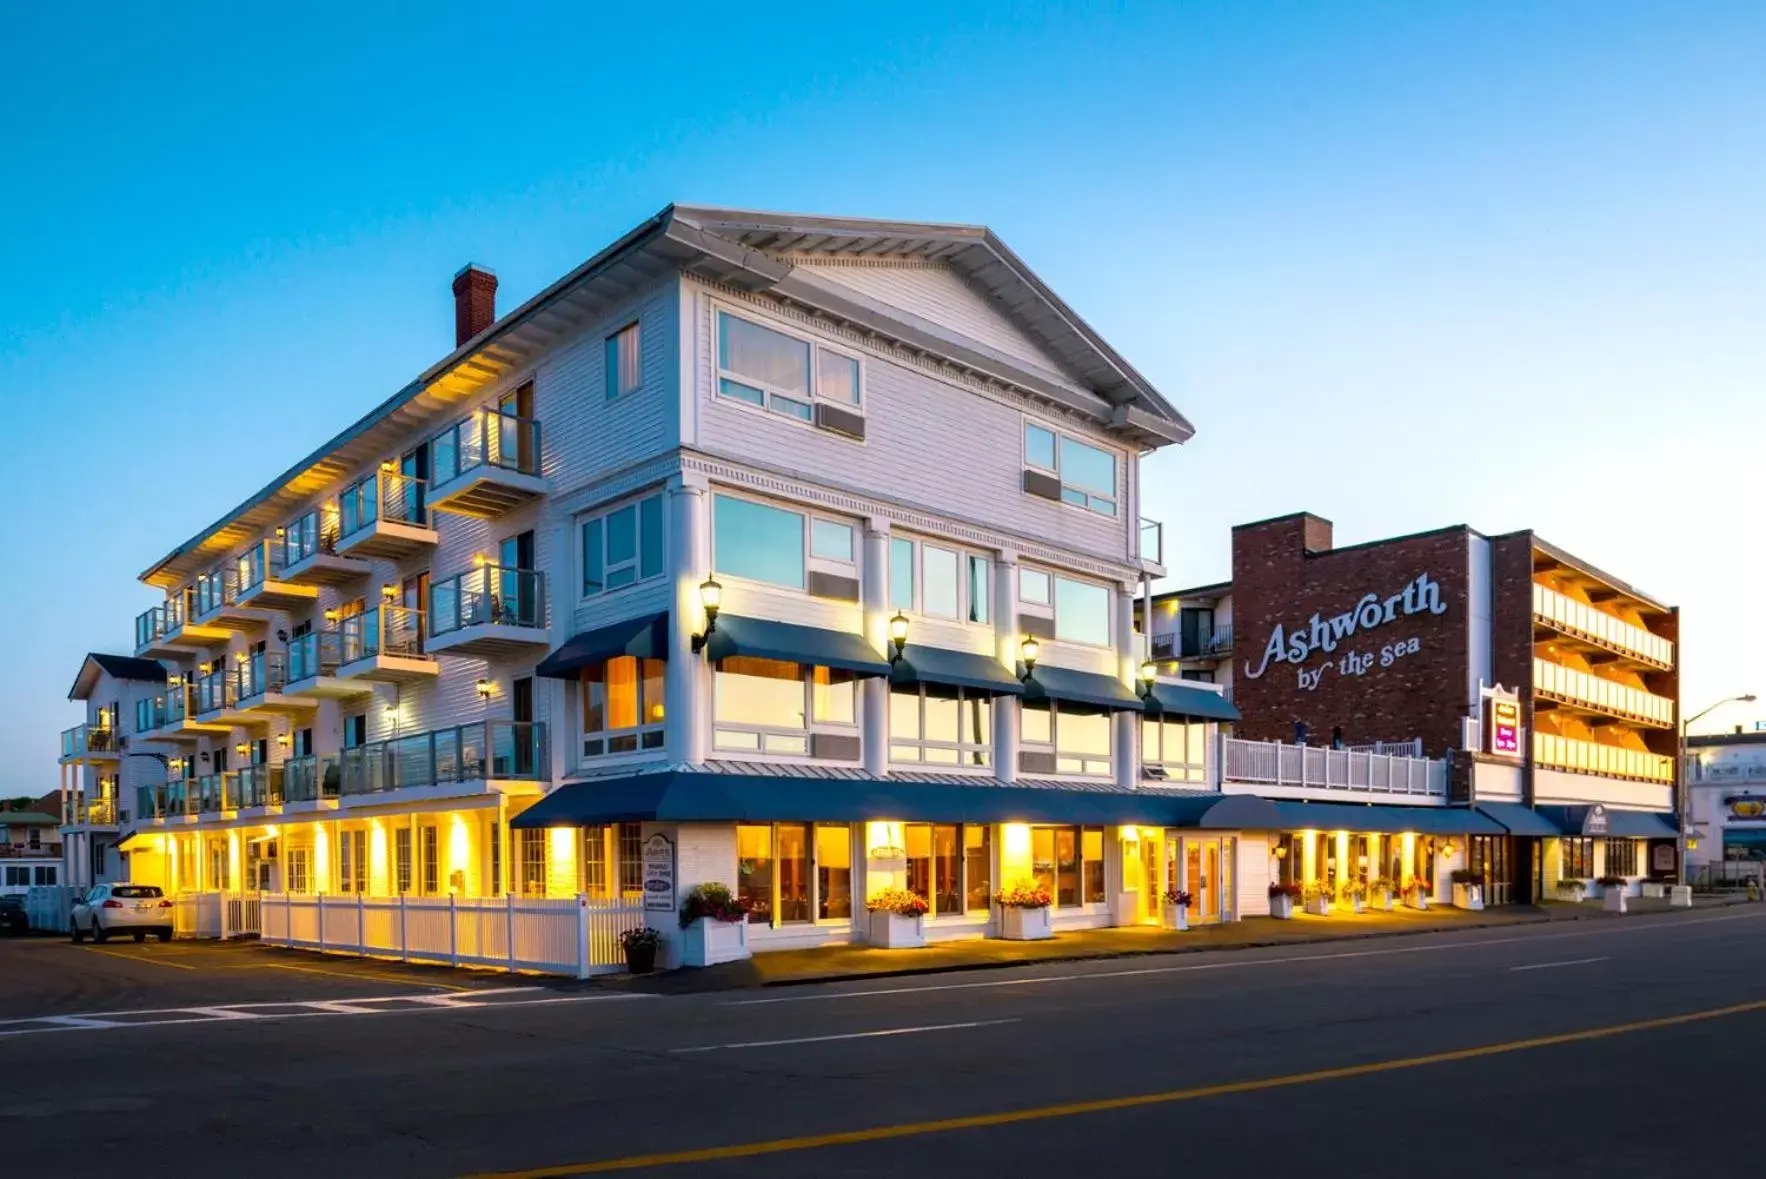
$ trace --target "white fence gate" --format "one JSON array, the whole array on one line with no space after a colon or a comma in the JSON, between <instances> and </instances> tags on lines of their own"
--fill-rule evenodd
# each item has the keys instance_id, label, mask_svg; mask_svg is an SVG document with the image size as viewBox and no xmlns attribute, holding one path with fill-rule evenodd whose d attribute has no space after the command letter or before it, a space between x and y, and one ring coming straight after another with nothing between
<instances>
[{"instance_id":1,"label":"white fence gate","mask_svg":"<svg viewBox=\"0 0 1766 1179\"><path fill-rule=\"evenodd\" d=\"M490 899L295 895L265 893L259 897L261 940L266 944L330 952L458 965L473 965L582 977L622 971L626 963L618 935L644 924L642 901L607 901L580 895L572 899L503 897Z\"/></svg>"}]
</instances>

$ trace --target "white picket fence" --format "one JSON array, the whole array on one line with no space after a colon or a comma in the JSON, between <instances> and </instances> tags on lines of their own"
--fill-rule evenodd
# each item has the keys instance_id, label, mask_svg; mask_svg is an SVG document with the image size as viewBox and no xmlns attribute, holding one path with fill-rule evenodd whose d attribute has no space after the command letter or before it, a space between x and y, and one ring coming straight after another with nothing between
<instances>
[{"instance_id":1,"label":"white picket fence","mask_svg":"<svg viewBox=\"0 0 1766 1179\"><path fill-rule=\"evenodd\" d=\"M463 966L473 965L585 978L626 969L620 933L644 925L642 901L599 900L582 895L569 899L372 897L360 895L328 896L265 893L257 896L260 938L267 945Z\"/></svg>"},{"instance_id":2,"label":"white picket fence","mask_svg":"<svg viewBox=\"0 0 1766 1179\"><path fill-rule=\"evenodd\" d=\"M1350 749L1335 749L1227 738L1222 741L1225 756L1224 779L1230 781L1285 786L1364 791L1397 795L1446 797L1448 784L1446 760L1386 754Z\"/></svg>"}]
</instances>

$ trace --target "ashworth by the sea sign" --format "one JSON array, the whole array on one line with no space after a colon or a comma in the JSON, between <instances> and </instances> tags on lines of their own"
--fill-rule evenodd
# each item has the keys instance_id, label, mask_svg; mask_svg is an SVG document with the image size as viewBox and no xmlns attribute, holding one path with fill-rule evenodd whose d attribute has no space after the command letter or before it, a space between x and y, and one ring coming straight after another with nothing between
<instances>
[{"instance_id":1,"label":"ashworth by the sea sign","mask_svg":"<svg viewBox=\"0 0 1766 1179\"><path fill-rule=\"evenodd\" d=\"M1448 612L1439 585L1425 572L1388 598L1369 592L1350 609L1327 618L1315 612L1307 622L1287 627L1277 624L1256 667L1248 659L1245 664L1245 676L1251 680L1263 677L1273 662L1295 665L1300 690L1316 690L1326 672L1333 668L1343 675L1363 675L1375 666L1388 667L1401 658L1421 651L1421 638L1413 637L1381 646L1376 650L1351 651L1314 669L1298 667L1319 653L1333 654L1342 643L1396 622L1400 618L1418 614L1439 615Z\"/></svg>"}]
</instances>

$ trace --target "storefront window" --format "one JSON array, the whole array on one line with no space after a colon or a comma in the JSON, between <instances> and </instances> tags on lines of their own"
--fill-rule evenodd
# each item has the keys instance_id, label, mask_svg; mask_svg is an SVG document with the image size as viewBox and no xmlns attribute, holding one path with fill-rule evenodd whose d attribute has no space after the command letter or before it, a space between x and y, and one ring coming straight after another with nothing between
<instances>
[{"instance_id":1,"label":"storefront window","mask_svg":"<svg viewBox=\"0 0 1766 1179\"><path fill-rule=\"evenodd\" d=\"M1084 902L1088 904L1102 903L1106 900L1104 860L1104 841L1102 828L1088 828L1083 829L1082 850Z\"/></svg>"},{"instance_id":2,"label":"storefront window","mask_svg":"<svg viewBox=\"0 0 1766 1179\"><path fill-rule=\"evenodd\" d=\"M777 865L777 910L780 924L808 922L812 921L808 824L782 823L776 827Z\"/></svg>"},{"instance_id":3,"label":"storefront window","mask_svg":"<svg viewBox=\"0 0 1766 1179\"><path fill-rule=\"evenodd\" d=\"M965 910L961 876L960 833L956 825L939 825L932 828L933 876L933 894L931 900L934 916L961 914Z\"/></svg>"},{"instance_id":4,"label":"storefront window","mask_svg":"<svg viewBox=\"0 0 1766 1179\"><path fill-rule=\"evenodd\" d=\"M1300 837L1290 832L1279 835L1277 846L1279 852L1278 859L1278 881L1283 884L1302 884L1304 870L1303 857L1304 852L1303 843ZM1168 884L1168 888L1176 889L1176 882L1173 878ZM1175 876L1175 859L1173 865L1173 876Z\"/></svg>"},{"instance_id":5,"label":"storefront window","mask_svg":"<svg viewBox=\"0 0 1766 1179\"><path fill-rule=\"evenodd\" d=\"M852 915L852 865L851 832L848 824L795 823L747 824L737 826L738 878L737 896L750 904L749 924L753 927L811 923L815 921L849 919Z\"/></svg>"},{"instance_id":6,"label":"storefront window","mask_svg":"<svg viewBox=\"0 0 1766 1179\"><path fill-rule=\"evenodd\" d=\"M1594 878L1593 857L1594 840L1590 838L1566 838L1561 840L1562 863L1560 877L1564 879L1590 879Z\"/></svg>"},{"instance_id":7,"label":"storefront window","mask_svg":"<svg viewBox=\"0 0 1766 1179\"><path fill-rule=\"evenodd\" d=\"M1617 876L1634 876L1639 875L1638 869L1637 842L1631 839L1609 838L1606 842L1606 874Z\"/></svg>"},{"instance_id":8,"label":"storefront window","mask_svg":"<svg viewBox=\"0 0 1766 1179\"><path fill-rule=\"evenodd\" d=\"M821 919L850 918L852 914L851 879L852 875L850 830L847 824L817 824L815 831L815 861L817 877L818 915Z\"/></svg>"},{"instance_id":9,"label":"storefront window","mask_svg":"<svg viewBox=\"0 0 1766 1179\"><path fill-rule=\"evenodd\" d=\"M1104 847L1102 828L1032 827L1032 845L1033 879L1051 892L1056 907L1072 907L1084 904L1102 903L1105 899L1103 851Z\"/></svg>"},{"instance_id":10,"label":"storefront window","mask_svg":"<svg viewBox=\"0 0 1766 1179\"><path fill-rule=\"evenodd\" d=\"M772 924L774 907L772 829L771 825L737 825L738 884L737 896L748 904L750 925L767 926Z\"/></svg>"},{"instance_id":11,"label":"storefront window","mask_svg":"<svg viewBox=\"0 0 1766 1179\"><path fill-rule=\"evenodd\" d=\"M987 911L990 907L992 884L991 828L983 825L966 825L963 830L966 883L966 907L968 911Z\"/></svg>"}]
</instances>

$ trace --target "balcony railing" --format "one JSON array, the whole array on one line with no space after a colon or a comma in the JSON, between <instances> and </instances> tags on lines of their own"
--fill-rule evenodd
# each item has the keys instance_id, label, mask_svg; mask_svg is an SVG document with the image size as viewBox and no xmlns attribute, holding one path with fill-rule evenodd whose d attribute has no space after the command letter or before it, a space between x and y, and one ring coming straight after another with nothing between
<instances>
[{"instance_id":1,"label":"balcony railing","mask_svg":"<svg viewBox=\"0 0 1766 1179\"><path fill-rule=\"evenodd\" d=\"M340 776L337 757L330 755L305 755L284 760L282 786L284 799L287 803L308 802L339 798Z\"/></svg>"},{"instance_id":2,"label":"balcony railing","mask_svg":"<svg viewBox=\"0 0 1766 1179\"><path fill-rule=\"evenodd\" d=\"M103 796L87 801L82 794L68 796L62 808L62 820L65 825L79 825L112 826L118 822L118 811L114 797Z\"/></svg>"},{"instance_id":3,"label":"balcony railing","mask_svg":"<svg viewBox=\"0 0 1766 1179\"><path fill-rule=\"evenodd\" d=\"M1543 659L1534 658L1534 687L1538 691L1603 711L1665 726L1673 725L1675 702L1671 699L1559 665Z\"/></svg>"},{"instance_id":4,"label":"balcony railing","mask_svg":"<svg viewBox=\"0 0 1766 1179\"><path fill-rule=\"evenodd\" d=\"M249 808L282 805L284 800L284 767L265 764L251 764L237 772L234 785L236 805L241 808Z\"/></svg>"},{"instance_id":5,"label":"balcony railing","mask_svg":"<svg viewBox=\"0 0 1766 1179\"><path fill-rule=\"evenodd\" d=\"M540 426L537 421L501 411L477 411L436 436L431 443L432 479L437 487L475 468L490 467L530 475L538 475L540 471Z\"/></svg>"},{"instance_id":6,"label":"balcony railing","mask_svg":"<svg viewBox=\"0 0 1766 1179\"><path fill-rule=\"evenodd\" d=\"M1534 584L1533 589L1533 607L1535 616L1558 628L1607 648L1629 653L1664 667L1672 667L1674 662L1674 644L1668 640L1542 585Z\"/></svg>"},{"instance_id":7,"label":"balcony railing","mask_svg":"<svg viewBox=\"0 0 1766 1179\"><path fill-rule=\"evenodd\" d=\"M342 636L338 630L311 631L290 641L287 657L287 682L292 684L316 677L333 675L342 662Z\"/></svg>"},{"instance_id":8,"label":"balcony railing","mask_svg":"<svg viewBox=\"0 0 1766 1179\"><path fill-rule=\"evenodd\" d=\"M385 605L375 607L362 614L342 619L339 625L341 663L347 664L382 654L415 658L423 655L423 610L408 607Z\"/></svg>"},{"instance_id":9,"label":"balcony railing","mask_svg":"<svg viewBox=\"0 0 1766 1179\"><path fill-rule=\"evenodd\" d=\"M218 772L196 778L187 794L186 803L186 813L199 813L206 814L237 809L239 804L236 783L237 775L231 772Z\"/></svg>"},{"instance_id":10,"label":"balcony railing","mask_svg":"<svg viewBox=\"0 0 1766 1179\"><path fill-rule=\"evenodd\" d=\"M62 732L62 758L68 758L93 753L116 753L119 749L119 734L113 727L83 724Z\"/></svg>"},{"instance_id":11,"label":"balcony railing","mask_svg":"<svg viewBox=\"0 0 1766 1179\"><path fill-rule=\"evenodd\" d=\"M279 651L252 652L246 661L238 666L236 674L237 683L236 698L241 701L248 701L272 692L277 693L284 691L290 679L287 653Z\"/></svg>"},{"instance_id":12,"label":"balcony railing","mask_svg":"<svg viewBox=\"0 0 1766 1179\"><path fill-rule=\"evenodd\" d=\"M545 724L494 720L412 735L345 750L340 757L342 794L347 795L367 794L396 789L479 780L544 780L549 774Z\"/></svg>"},{"instance_id":13,"label":"balcony railing","mask_svg":"<svg viewBox=\"0 0 1766 1179\"><path fill-rule=\"evenodd\" d=\"M1143 561L1148 561L1163 566L1163 527L1162 522L1141 517L1139 528L1139 547L1138 554Z\"/></svg>"},{"instance_id":14,"label":"balcony railing","mask_svg":"<svg viewBox=\"0 0 1766 1179\"><path fill-rule=\"evenodd\" d=\"M1539 765L1607 776L1665 783L1673 782L1673 760L1671 756L1611 746L1580 739L1536 732L1533 736L1534 762Z\"/></svg>"},{"instance_id":15,"label":"balcony railing","mask_svg":"<svg viewBox=\"0 0 1766 1179\"><path fill-rule=\"evenodd\" d=\"M431 586L429 635L438 636L471 626L483 625L534 628L544 627L544 581L541 572L485 564L466 571Z\"/></svg>"},{"instance_id":16,"label":"balcony railing","mask_svg":"<svg viewBox=\"0 0 1766 1179\"><path fill-rule=\"evenodd\" d=\"M195 681L194 687L195 695L194 710L196 715L204 715L235 706L238 701L238 682L235 676L223 669L213 672Z\"/></svg>"},{"instance_id":17,"label":"balcony railing","mask_svg":"<svg viewBox=\"0 0 1766 1179\"><path fill-rule=\"evenodd\" d=\"M1349 749L1336 749L1224 738L1224 780L1268 785L1445 798L1447 794L1447 764L1445 760L1385 754Z\"/></svg>"},{"instance_id":18,"label":"balcony railing","mask_svg":"<svg viewBox=\"0 0 1766 1179\"><path fill-rule=\"evenodd\" d=\"M235 604L239 585L238 568L230 566L223 566L209 571L198 578L194 587L194 602L192 608L192 620L201 621L223 608Z\"/></svg>"},{"instance_id":19,"label":"balcony railing","mask_svg":"<svg viewBox=\"0 0 1766 1179\"><path fill-rule=\"evenodd\" d=\"M1231 651L1233 643L1233 632L1231 628L1219 628L1211 631L1201 632L1185 637L1180 644L1180 658L1189 659L1216 658Z\"/></svg>"},{"instance_id":20,"label":"balcony railing","mask_svg":"<svg viewBox=\"0 0 1766 1179\"><path fill-rule=\"evenodd\" d=\"M283 530L282 550L282 568L287 568L318 554L335 555L335 546L339 535L338 517L335 512L322 514L321 509L314 509L290 522Z\"/></svg>"},{"instance_id":21,"label":"balcony railing","mask_svg":"<svg viewBox=\"0 0 1766 1179\"><path fill-rule=\"evenodd\" d=\"M281 578L285 563L285 546L272 539L264 539L238 557L235 563L235 582L240 592L247 591L263 584L266 579L277 580Z\"/></svg>"},{"instance_id":22,"label":"balcony railing","mask_svg":"<svg viewBox=\"0 0 1766 1179\"><path fill-rule=\"evenodd\" d=\"M346 538L374 524L377 520L426 527L429 519L423 480L396 472L381 470L350 486L339 496L339 539Z\"/></svg>"},{"instance_id":23,"label":"balcony railing","mask_svg":"<svg viewBox=\"0 0 1766 1179\"><path fill-rule=\"evenodd\" d=\"M135 623L136 649L139 650L163 639L172 628L168 625L168 611L166 606L160 605L151 608L137 616Z\"/></svg>"}]
</instances>

